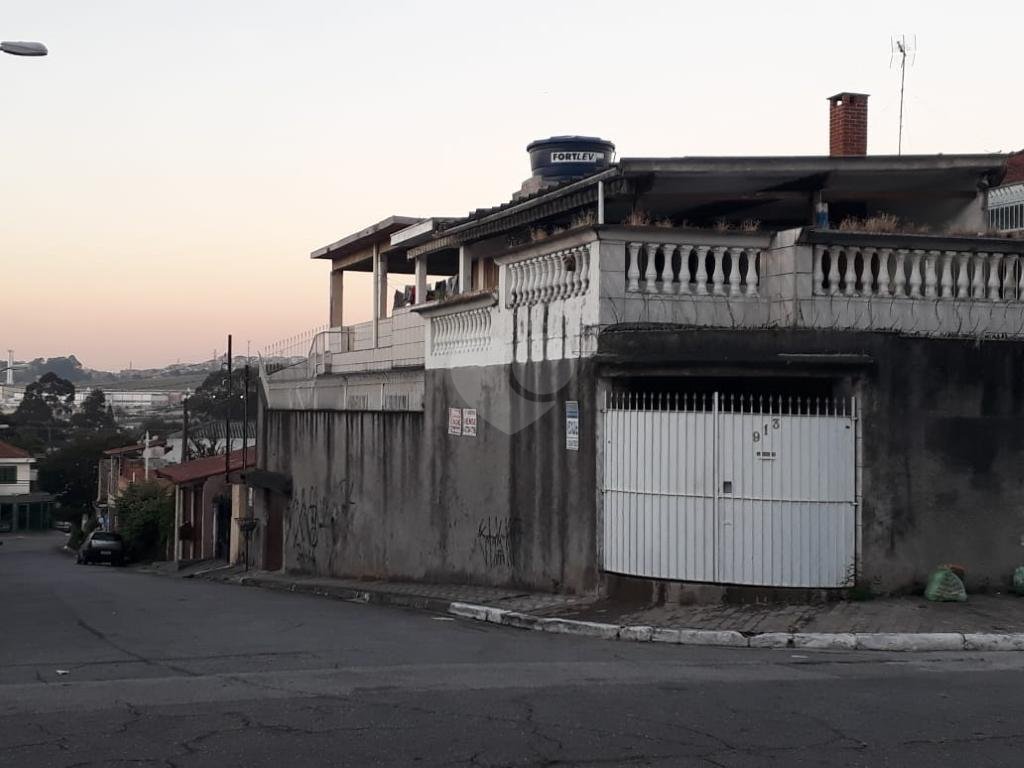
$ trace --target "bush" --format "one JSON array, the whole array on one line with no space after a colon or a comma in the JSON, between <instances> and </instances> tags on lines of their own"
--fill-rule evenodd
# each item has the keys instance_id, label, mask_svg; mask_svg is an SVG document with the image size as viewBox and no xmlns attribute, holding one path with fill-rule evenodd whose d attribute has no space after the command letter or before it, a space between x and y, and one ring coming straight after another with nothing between
<instances>
[{"instance_id":1,"label":"bush","mask_svg":"<svg viewBox=\"0 0 1024 768\"><path fill-rule=\"evenodd\" d=\"M89 517L84 527L81 525L81 514L77 517L70 520L72 527L67 544L66 545L69 549L78 550L81 546L86 536L98 527L98 519L94 516Z\"/></svg>"},{"instance_id":2,"label":"bush","mask_svg":"<svg viewBox=\"0 0 1024 768\"><path fill-rule=\"evenodd\" d=\"M171 489L151 481L130 485L117 499L118 530L124 539L127 556L133 560L158 559L163 558L168 543L173 534L174 508L173 493Z\"/></svg>"}]
</instances>

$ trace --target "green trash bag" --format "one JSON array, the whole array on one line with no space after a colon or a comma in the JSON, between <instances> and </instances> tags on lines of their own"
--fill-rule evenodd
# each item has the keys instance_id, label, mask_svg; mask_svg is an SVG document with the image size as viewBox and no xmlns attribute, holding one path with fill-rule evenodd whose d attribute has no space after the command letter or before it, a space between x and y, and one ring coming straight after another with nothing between
<instances>
[{"instance_id":1,"label":"green trash bag","mask_svg":"<svg viewBox=\"0 0 1024 768\"><path fill-rule=\"evenodd\" d=\"M1020 566L1015 569L1012 581L1012 591L1019 595L1024 595L1024 566Z\"/></svg>"},{"instance_id":2,"label":"green trash bag","mask_svg":"<svg viewBox=\"0 0 1024 768\"><path fill-rule=\"evenodd\" d=\"M950 568L938 568L930 575L925 592L926 600L942 602L962 602L967 600L966 590L963 582Z\"/></svg>"}]
</instances>

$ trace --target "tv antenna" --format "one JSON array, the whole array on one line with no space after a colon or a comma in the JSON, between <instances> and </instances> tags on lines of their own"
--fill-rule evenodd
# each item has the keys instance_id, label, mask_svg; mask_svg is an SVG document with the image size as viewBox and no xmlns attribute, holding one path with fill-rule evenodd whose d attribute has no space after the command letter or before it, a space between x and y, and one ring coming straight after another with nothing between
<instances>
[{"instance_id":1,"label":"tv antenna","mask_svg":"<svg viewBox=\"0 0 1024 768\"><path fill-rule=\"evenodd\" d=\"M898 154L902 155L902 143L905 83L905 75L909 57L911 67L916 60L917 42L914 34L909 41L906 35L901 35L897 38L891 38L890 69L894 61L898 56L901 73L899 119Z\"/></svg>"}]
</instances>

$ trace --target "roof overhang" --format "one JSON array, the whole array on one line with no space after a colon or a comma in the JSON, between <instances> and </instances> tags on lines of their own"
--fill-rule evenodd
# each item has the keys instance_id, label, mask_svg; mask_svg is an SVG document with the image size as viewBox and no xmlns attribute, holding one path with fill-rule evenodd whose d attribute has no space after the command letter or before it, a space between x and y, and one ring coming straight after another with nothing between
<instances>
[{"instance_id":1,"label":"roof overhang","mask_svg":"<svg viewBox=\"0 0 1024 768\"><path fill-rule=\"evenodd\" d=\"M392 215L370 226L349 235L333 243L313 251L309 256L314 259L339 259L366 249L375 244L389 246L391 234L409 227L422 221L421 218Z\"/></svg>"}]
</instances>

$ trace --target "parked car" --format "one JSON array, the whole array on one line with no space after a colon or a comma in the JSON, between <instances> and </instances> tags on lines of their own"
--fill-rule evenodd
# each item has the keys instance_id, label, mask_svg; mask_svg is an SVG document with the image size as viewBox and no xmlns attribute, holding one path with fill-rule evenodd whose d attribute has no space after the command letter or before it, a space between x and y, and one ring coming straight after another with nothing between
<instances>
[{"instance_id":1,"label":"parked car","mask_svg":"<svg viewBox=\"0 0 1024 768\"><path fill-rule=\"evenodd\" d=\"M78 564L88 564L98 562L108 562L114 566L123 566L125 561L125 551L123 539L119 534L107 531L96 530L88 535L78 551L77 560Z\"/></svg>"},{"instance_id":2,"label":"parked car","mask_svg":"<svg viewBox=\"0 0 1024 768\"><path fill-rule=\"evenodd\" d=\"M54 528L59 531L69 533L71 530L71 523L67 521L56 521L54 524Z\"/></svg>"}]
</instances>

